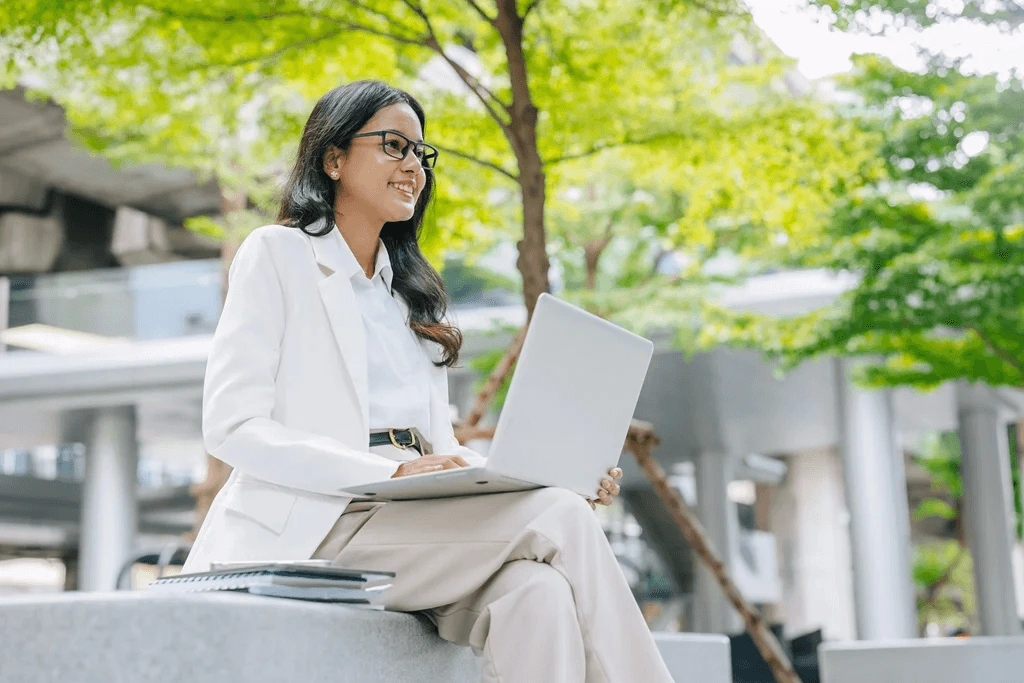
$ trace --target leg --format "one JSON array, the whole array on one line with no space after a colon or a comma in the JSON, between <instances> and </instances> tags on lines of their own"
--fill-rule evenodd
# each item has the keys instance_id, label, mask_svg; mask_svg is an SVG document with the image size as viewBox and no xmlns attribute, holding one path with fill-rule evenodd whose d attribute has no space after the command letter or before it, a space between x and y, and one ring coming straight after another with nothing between
<instances>
[{"instance_id":1,"label":"leg","mask_svg":"<svg viewBox=\"0 0 1024 683\"><path fill-rule=\"evenodd\" d=\"M388 609L403 611L433 610L465 600L510 561L525 560L546 563L559 572L571 588L585 649L587 683L671 683L671 678L593 511L581 496L563 489L546 488L524 492L414 501L389 502L377 509L333 559L337 564L394 571L397 575L386 599Z\"/></svg>"},{"instance_id":2,"label":"leg","mask_svg":"<svg viewBox=\"0 0 1024 683\"><path fill-rule=\"evenodd\" d=\"M470 646L485 659L485 683L520 681L572 683L585 683L585 651L571 588L559 572L547 564L530 560L516 560L507 563L481 587L456 603L428 612L442 637L452 642Z\"/></svg>"}]
</instances>

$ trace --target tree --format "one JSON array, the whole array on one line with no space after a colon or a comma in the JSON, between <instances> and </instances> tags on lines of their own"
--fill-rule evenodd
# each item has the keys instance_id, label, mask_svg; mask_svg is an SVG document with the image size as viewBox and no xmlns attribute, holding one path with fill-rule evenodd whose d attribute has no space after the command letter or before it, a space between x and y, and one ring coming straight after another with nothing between
<instances>
[{"instance_id":1,"label":"tree","mask_svg":"<svg viewBox=\"0 0 1024 683\"><path fill-rule=\"evenodd\" d=\"M905 70L878 56L864 55L854 58L854 71L841 82L857 98L847 115L877 136L879 168L870 166L863 188L838 202L818 239L763 261L762 268L815 268L855 274L857 284L830 304L803 315L782 319L707 306L700 344L725 343L761 349L788 369L810 358L827 355L881 359L863 366L859 380L871 386L907 385L927 389L952 379L986 383L993 386L1024 387L1024 199L1019 190L1024 171L1024 89L1019 74L978 74L965 59L926 53L920 70ZM964 615L973 611L970 556L959 539L961 486L958 443L951 433L916 461L928 471L939 495L923 501L914 518L939 517L957 524L958 540L918 545L914 555L914 578L919 590L919 619L968 624ZM1015 2L966 3L830 0L814 3L830 10L838 27L855 30L869 24L877 28L926 28L940 22L978 22L1006 32L1024 23L1024 8ZM1014 467L1014 491L1020 512L1019 468Z\"/></svg>"},{"instance_id":2,"label":"tree","mask_svg":"<svg viewBox=\"0 0 1024 683\"><path fill-rule=\"evenodd\" d=\"M366 76L380 77L418 91L439 65L452 70L462 87L431 87L424 96L431 114L429 135L443 149L446 176L439 202L442 243L503 220L506 212L489 210L487 191L501 186L515 194L520 231L505 230L519 243L519 265L527 309L548 286L547 215L551 183L613 160L644 176L644 185L686 184L687 202L673 238L719 229L708 223L730 213L753 235L769 216L775 230L822 207L817 198L841 186L852 144L830 137L835 121L816 102L777 90L786 65L758 33L740 4L727 0L686 3L585 0L570 2L447 0L341 0L326 6L309 0L287 0L264 6L230 0L64 2L39 0L3 5L5 73L44 72L44 89L66 106L78 135L118 158L158 157L166 162L210 169L219 176L273 178L294 142L311 99L341 81ZM835 168L819 174L796 153L800 149L832 153ZM758 60L737 60L735 46L741 38ZM769 165L776 149L786 150L791 167ZM742 192L749 185L774 189L772 193ZM775 171L783 180L762 184Z\"/></svg>"},{"instance_id":3,"label":"tree","mask_svg":"<svg viewBox=\"0 0 1024 683\"><path fill-rule=\"evenodd\" d=\"M1024 386L1024 197L1019 190L1024 171L1024 86L1018 76L971 73L963 60L931 53L919 73L905 70L878 56L859 56L844 85L860 98L851 116L879 134L878 156L884 172L862 191L854 193L837 206L818 241L781 255L770 267L821 268L858 275L859 283L828 306L784 321L712 308L701 340L706 343L726 342L763 349L790 367L812 357L827 355L879 357L883 360L865 367L861 379L871 385L910 385L928 389L948 380L980 381L995 386ZM890 25L923 25L943 19L945 3L827 3L847 25L867 18L869 5L891 10ZM985 22L1020 21L1024 13L1015 3L966 3L957 16Z\"/></svg>"}]
</instances>

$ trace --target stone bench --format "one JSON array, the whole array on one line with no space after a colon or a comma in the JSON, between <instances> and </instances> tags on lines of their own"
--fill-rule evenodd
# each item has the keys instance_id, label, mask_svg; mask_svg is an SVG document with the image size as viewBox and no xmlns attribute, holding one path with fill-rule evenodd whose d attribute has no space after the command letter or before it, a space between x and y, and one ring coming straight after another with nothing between
<instances>
[{"instance_id":1,"label":"stone bench","mask_svg":"<svg viewBox=\"0 0 1024 683\"><path fill-rule=\"evenodd\" d=\"M12 598L0 600L0 683L282 683L478 683L481 679L481 662L470 649L442 641L427 618L408 614L360 610L339 606L226 594L164 596L140 592L72 593ZM659 633L655 636L676 683L731 683L728 640L724 636Z\"/></svg>"},{"instance_id":2,"label":"stone bench","mask_svg":"<svg viewBox=\"0 0 1024 683\"><path fill-rule=\"evenodd\" d=\"M825 643L818 648L822 683L976 683L1021 683L1024 679L1024 637L977 637L964 639L954 638L857 642Z\"/></svg>"}]
</instances>

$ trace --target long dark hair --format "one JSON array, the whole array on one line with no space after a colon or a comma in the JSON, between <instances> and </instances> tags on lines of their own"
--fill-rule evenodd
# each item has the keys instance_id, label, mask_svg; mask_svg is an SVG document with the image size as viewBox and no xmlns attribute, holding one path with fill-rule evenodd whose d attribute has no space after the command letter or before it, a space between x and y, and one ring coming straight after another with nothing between
<instances>
[{"instance_id":1,"label":"long dark hair","mask_svg":"<svg viewBox=\"0 0 1024 683\"><path fill-rule=\"evenodd\" d=\"M323 170L323 158L330 144L347 151L353 136L382 108L398 103L408 104L416 114L424 131L426 127L424 111L416 99L406 92L375 80L361 80L337 87L323 95L314 107L304 128L295 163L284 190L277 221L282 225L298 228L313 236L324 236L335 228L334 214L335 184ZM432 172L427 171L425 184L411 220L384 223L380 236L390 256L394 276L392 286L405 300L410 309L409 325L416 335L439 344L442 350L441 360L434 365L451 367L457 362L463 339L460 331L446 321L447 295L442 279L421 252L418 242L425 211L433 195L434 179ZM323 229L316 232L311 226L322 218L326 220Z\"/></svg>"}]
</instances>

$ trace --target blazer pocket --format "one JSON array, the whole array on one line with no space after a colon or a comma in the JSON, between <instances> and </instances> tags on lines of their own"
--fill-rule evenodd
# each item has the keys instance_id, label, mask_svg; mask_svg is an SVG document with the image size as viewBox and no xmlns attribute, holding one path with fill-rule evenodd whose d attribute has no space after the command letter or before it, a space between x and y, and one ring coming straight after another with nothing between
<instances>
[{"instance_id":1,"label":"blazer pocket","mask_svg":"<svg viewBox=\"0 0 1024 683\"><path fill-rule=\"evenodd\" d=\"M227 493L223 503L224 507L251 519L277 534L282 534L298 497L278 489L237 481Z\"/></svg>"}]
</instances>

